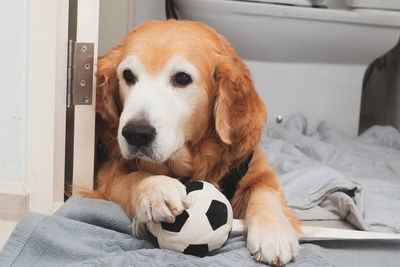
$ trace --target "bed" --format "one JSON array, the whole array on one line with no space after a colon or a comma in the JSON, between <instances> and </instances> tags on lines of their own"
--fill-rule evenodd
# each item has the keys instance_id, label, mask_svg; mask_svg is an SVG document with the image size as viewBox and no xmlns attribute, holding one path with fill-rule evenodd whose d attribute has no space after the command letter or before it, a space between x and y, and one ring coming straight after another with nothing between
<instances>
[{"instance_id":1,"label":"bed","mask_svg":"<svg viewBox=\"0 0 400 267\"><path fill-rule=\"evenodd\" d=\"M308 225L318 225L378 232L383 234L350 231L348 236L334 236L339 231L334 231L329 234L312 235L302 237L300 254L290 266L398 266L400 260L400 230L400 133L394 128L387 126L375 126L369 129L356 138L352 138L329 123L321 122L315 130L307 128L307 119L300 114L293 116L282 125L272 126L265 130L261 145L281 179L289 205L295 209L296 215ZM56 265L71 266L250 266L266 266L253 261L247 250L242 229L235 226L227 242L222 248L203 258L155 248L151 242L134 238L131 234L130 221L118 205L107 201L86 199L76 196L71 198L51 216L29 213L21 219L0 254L0 266L52 266Z\"/></svg>"}]
</instances>

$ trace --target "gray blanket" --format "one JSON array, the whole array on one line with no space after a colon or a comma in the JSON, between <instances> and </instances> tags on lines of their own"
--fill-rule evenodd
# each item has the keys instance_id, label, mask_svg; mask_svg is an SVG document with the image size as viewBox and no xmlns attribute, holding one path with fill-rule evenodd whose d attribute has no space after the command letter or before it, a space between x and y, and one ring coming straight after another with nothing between
<instances>
[{"instance_id":1,"label":"gray blanket","mask_svg":"<svg viewBox=\"0 0 400 267\"><path fill-rule=\"evenodd\" d=\"M100 200L84 199L80 197L73 197L68 201L52 216L47 216L31 213L23 217L16 227L0 254L0 266L136 266L265 266L254 261L245 246L245 239L241 232L233 232L225 245L208 257L200 258L171 251L156 248L148 241L135 239L131 235L130 221L119 206L111 202ZM295 262L287 266L397 266L400 261L400 241L391 240L381 241L314 241L315 243L305 243L301 245L300 253Z\"/></svg>"},{"instance_id":2,"label":"gray blanket","mask_svg":"<svg viewBox=\"0 0 400 267\"><path fill-rule=\"evenodd\" d=\"M343 219L348 221L359 229L400 233L400 133L395 128L388 126L374 126L355 138L351 138L335 127L325 122L320 123L316 130L308 133L306 117L300 115L295 115L288 119L284 125L269 127L264 133L262 145L281 180L289 205L295 208L297 216L303 220L322 220Z\"/></svg>"}]
</instances>

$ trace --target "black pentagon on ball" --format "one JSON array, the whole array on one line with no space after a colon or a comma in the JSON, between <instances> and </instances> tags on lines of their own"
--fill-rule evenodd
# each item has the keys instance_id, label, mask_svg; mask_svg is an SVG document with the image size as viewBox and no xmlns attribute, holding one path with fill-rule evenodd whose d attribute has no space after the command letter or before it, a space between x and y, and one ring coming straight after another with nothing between
<instances>
[{"instance_id":1,"label":"black pentagon on ball","mask_svg":"<svg viewBox=\"0 0 400 267\"><path fill-rule=\"evenodd\" d=\"M204 186L203 182L197 181L192 181L185 184L186 189L186 193L188 194L193 191L200 190L202 190Z\"/></svg>"},{"instance_id":2,"label":"black pentagon on ball","mask_svg":"<svg viewBox=\"0 0 400 267\"><path fill-rule=\"evenodd\" d=\"M194 245L188 245L184 251L183 252L183 253L192 255L200 257L204 257L205 256L209 253L209 249L207 244L198 244Z\"/></svg>"},{"instance_id":3,"label":"black pentagon on ball","mask_svg":"<svg viewBox=\"0 0 400 267\"><path fill-rule=\"evenodd\" d=\"M180 232L185 223L189 217L189 215L186 210L182 212L183 213L175 217L175 222L173 223L161 222L161 226L164 230L172 232Z\"/></svg>"},{"instance_id":4,"label":"black pentagon on ball","mask_svg":"<svg viewBox=\"0 0 400 267\"><path fill-rule=\"evenodd\" d=\"M206 213L206 215L211 226L213 230L215 230L227 223L228 215L228 210L227 205L217 200L212 200L211 204Z\"/></svg>"}]
</instances>

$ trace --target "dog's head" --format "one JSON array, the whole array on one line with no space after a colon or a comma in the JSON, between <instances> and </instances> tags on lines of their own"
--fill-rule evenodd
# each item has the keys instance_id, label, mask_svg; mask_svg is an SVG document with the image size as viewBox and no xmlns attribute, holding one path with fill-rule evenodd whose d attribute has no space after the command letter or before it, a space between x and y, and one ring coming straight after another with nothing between
<instances>
[{"instance_id":1,"label":"dog's head","mask_svg":"<svg viewBox=\"0 0 400 267\"><path fill-rule=\"evenodd\" d=\"M135 157L149 159L156 162L162 162L174 156L186 143L201 139L208 129L213 129L222 143L230 147L236 153L248 154L259 141L266 118L265 107L254 88L251 76L246 66L226 40L210 28L201 23L171 20L164 22L147 22L137 28L118 46L99 59L97 74L97 102L96 111L105 123L118 125L118 142L123 158L130 159Z\"/></svg>"}]
</instances>

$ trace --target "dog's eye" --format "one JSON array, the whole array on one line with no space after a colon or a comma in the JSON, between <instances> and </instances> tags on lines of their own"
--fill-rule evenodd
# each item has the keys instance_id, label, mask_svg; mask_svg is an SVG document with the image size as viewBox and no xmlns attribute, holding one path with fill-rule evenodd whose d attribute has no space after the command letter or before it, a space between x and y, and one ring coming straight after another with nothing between
<instances>
[{"instance_id":1,"label":"dog's eye","mask_svg":"<svg viewBox=\"0 0 400 267\"><path fill-rule=\"evenodd\" d=\"M136 83L137 79L135 75L133 74L131 70L127 69L123 71L123 77L126 82L128 85L132 85Z\"/></svg>"},{"instance_id":2,"label":"dog's eye","mask_svg":"<svg viewBox=\"0 0 400 267\"><path fill-rule=\"evenodd\" d=\"M191 83L193 82L193 81L190 75L184 72L179 72L173 76L172 81L173 85L177 87L182 87L186 86Z\"/></svg>"}]
</instances>

